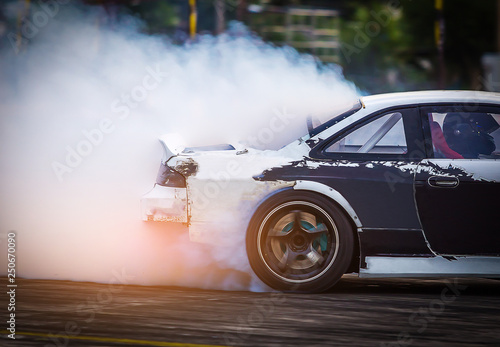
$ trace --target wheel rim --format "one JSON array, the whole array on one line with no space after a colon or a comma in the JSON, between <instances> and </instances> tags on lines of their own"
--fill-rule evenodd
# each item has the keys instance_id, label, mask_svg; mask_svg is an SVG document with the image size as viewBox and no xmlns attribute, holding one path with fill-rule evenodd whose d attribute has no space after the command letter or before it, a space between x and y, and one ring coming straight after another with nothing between
<instances>
[{"instance_id":1,"label":"wheel rim","mask_svg":"<svg viewBox=\"0 0 500 347\"><path fill-rule=\"evenodd\" d=\"M339 246L339 239L337 227L333 220L323 209L316 205L305 201L292 201L280 205L267 214L260 226L258 236L258 249L261 259L267 268L276 276L288 282L299 283L311 281L323 275L333 264L337 255Z\"/></svg>"}]
</instances>

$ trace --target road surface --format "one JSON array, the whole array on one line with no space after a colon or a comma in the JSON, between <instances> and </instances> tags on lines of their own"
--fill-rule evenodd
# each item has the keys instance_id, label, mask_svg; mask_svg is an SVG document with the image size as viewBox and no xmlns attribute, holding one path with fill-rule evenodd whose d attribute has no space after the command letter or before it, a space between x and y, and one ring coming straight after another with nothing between
<instances>
[{"instance_id":1,"label":"road surface","mask_svg":"<svg viewBox=\"0 0 500 347\"><path fill-rule=\"evenodd\" d=\"M233 292L157 286L143 286L62 281L18 279L15 293L15 340L8 338L8 294L2 295L2 321L0 345L5 346L206 346L476 346L481 345L500 346L500 281L484 279L436 280L404 279L361 279L351 276L345 276L333 290L322 294ZM7 289L7 280L2 278L0 285Z\"/></svg>"}]
</instances>

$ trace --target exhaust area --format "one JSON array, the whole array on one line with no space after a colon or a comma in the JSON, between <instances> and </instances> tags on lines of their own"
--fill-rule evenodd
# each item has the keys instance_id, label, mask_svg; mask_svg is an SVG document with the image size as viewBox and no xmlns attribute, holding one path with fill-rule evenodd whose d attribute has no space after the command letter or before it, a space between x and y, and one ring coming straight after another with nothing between
<instances>
[{"instance_id":1,"label":"exhaust area","mask_svg":"<svg viewBox=\"0 0 500 347\"><path fill-rule=\"evenodd\" d=\"M120 17L112 25L101 22L100 8L68 5L62 6L16 55L15 47L5 46L0 53L0 276L7 274L6 239L10 231L16 231L16 272L18 277L110 283L118 272L129 284L181 286L228 290L268 290L250 270L245 249L245 230L237 230L232 240L220 240L219 246L191 243L184 226L142 222L140 212L140 198L153 187L162 155L158 137L166 133L178 133L189 146L210 145L239 142L259 149L277 149L307 133L306 116L327 117L358 95L356 88L344 79L339 66L319 64L313 57L300 54L288 47L276 47L264 42L239 23L234 23L225 34L216 37L205 35L181 46L172 44L168 37L143 34L140 20L129 16ZM221 210L214 223L238 223ZM17 8L5 8L4 13L15 16Z\"/></svg>"}]
</instances>

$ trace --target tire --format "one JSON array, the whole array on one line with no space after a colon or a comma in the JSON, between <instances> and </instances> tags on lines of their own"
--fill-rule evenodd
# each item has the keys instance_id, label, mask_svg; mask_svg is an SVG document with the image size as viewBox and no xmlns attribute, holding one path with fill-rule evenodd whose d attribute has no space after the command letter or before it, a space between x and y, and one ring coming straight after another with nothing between
<instances>
[{"instance_id":1,"label":"tire","mask_svg":"<svg viewBox=\"0 0 500 347\"><path fill-rule=\"evenodd\" d=\"M342 210L330 200L320 195L311 192L290 190L274 195L264 202L257 210L251 220L247 231L246 244L250 265L258 277L273 289L284 291L315 292L322 292L332 287L346 271L351 261L353 250L354 239L352 227Z\"/></svg>"}]
</instances>

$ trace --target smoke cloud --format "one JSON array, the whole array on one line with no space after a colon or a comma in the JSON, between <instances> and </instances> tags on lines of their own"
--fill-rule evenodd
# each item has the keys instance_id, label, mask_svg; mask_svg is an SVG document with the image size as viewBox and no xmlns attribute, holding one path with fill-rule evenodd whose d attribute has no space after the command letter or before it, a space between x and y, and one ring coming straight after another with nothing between
<instances>
[{"instance_id":1,"label":"smoke cloud","mask_svg":"<svg viewBox=\"0 0 500 347\"><path fill-rule=\"evenodd\" d=\"M276 149L306 133L305 116L332 116L338 107L357 95L356 89L344 80L338 67L321 65L309 56L301 55L291 48L281 48L265 43L237 23L224 36L200 36L197 41L180 46L171 44L168 37L142 34L140 21L126 16L111 25L102 24L100 9L76 7L67 4L59 7L43 26L31 18L37 32L23 38L29 42L17 55L14 47L6 46L0 54L0 218L1 254L6 254L6 236L9 231L16 231L16 260L18 276L29 278L108 282L118 273L125 273L128 283L148 285L173 285L232 290L261 290L265 288L253 275L246 259L243 230L234 238L232 248L225 242L222 250L215 246L190 243L183 227L144 223L140 218L140 197L153 187L162 152L157 139L162 133L179 133L190 146L242 142L256 147ZM278 114L293 120L284 131L274 134L272 139L259 139L259 130L269 126L269 119ZM7 256L0 256L0 274L7 274Z\"/></svg>"}]
</instances>

